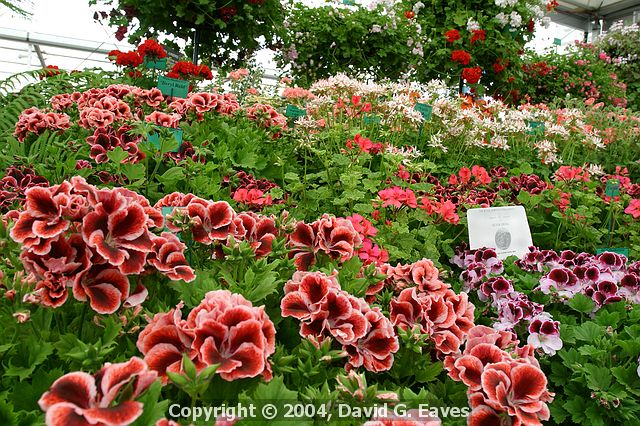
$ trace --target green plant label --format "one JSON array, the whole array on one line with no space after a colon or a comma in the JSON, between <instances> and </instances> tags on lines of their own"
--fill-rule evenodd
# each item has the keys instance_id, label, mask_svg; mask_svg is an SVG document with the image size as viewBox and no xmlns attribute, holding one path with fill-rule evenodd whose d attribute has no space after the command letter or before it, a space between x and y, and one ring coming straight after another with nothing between
<instances>
[{"instance_id":1,"label":"green plant label","mask_svg":"<svg viewBox=\"0 0 640 426\"><path fill-rule=\"evenodd\" d=\"M363 120L364 124L368 125L369 124L379 124L380 122L381 121L379 116L375 115L368 115L368 114L363 116Z\"/></svg>"},{"instance_id":2,"label":"green plant label","mask_svg":"<svg viewBox=\"0 0 640 426\"><path fill-rule=\"evenodd\" d=\"M618 196L620 193L620 182L616 179L609 179L607 182L605 189L605 195L612 197Z\"/></svg>"},{"instance_id":3,"label":"green plant label","mask_svg":"<svg viewBox=\"0 0 640 426\"><path fill-rule=\"evenodd\" d=\"M294 118L302 117L306 116L306 110L295 106L293 105L287 105L285 113L286 116L290 118Z\"/></svg>"},{"instance_id":4,"label":"green plant label","mask_svg":"<svg viewBox=\"0 0 640 426\"><path fill-rule=\"evenodd\" d=\"M528 121L528 125L527 134L534 135L540 135L544 134L545 130L545 124L544 122L532 121Z\"/></svg>"},{"instance_id":5,"label":"green plant label","mask_svg":"<svg viewBox=\"0 0 640 426\"><path fill-rule=\"evenodd\" d=\"M163 76L159 76L158 81L157 87L161 91L163 95L168 96L175 98L186 98L188 94L190 81L175 79Z\"/></svg>"},{"instance_id":6,"label":"green plant label","mask_svg":"<svg viewBox=\"0 0 640 426\"><path fill-rule=\"evenodd\" d=\"M172 132L175 139L178 143L178 147L170 152L178 152L182 144L183 140L183 132L181 129L167 128ZM149 134L148 141L152 143L157 149L161 149L159 133L154 132Z\"/></svg>"},{"instance_id":7,"label":"green plant label","mask_svg":"<svg viewBox=\"0 0 640 426\"><path fill-rule=\"evenodd\" d=\"M518 31L518 29L513 27L509 24L508 24L504 26L503 33L507 35L508 37L512 39L515 38L516 34Z\"/></svg>"},{"instance_id":8,"label":"green plant label","mask_svg":"<svg viewBox=\"0 0 640 426\"><path fill-rule=\"evenodd\" d=\"M353 0L343 0L343 4L346 5L355 5L355 1Z\"/></svg>"},{"instance_id":9,"label":"green plant label","mask_svg":"<svg viewBox=\"0 0 640 426\"><path fill-rule=\"evenodd\" d=\"M144 59L144 66L146 69L150 69L165 70L167 66L167 58L158 59L154 61L149 59L146 56Z\"/></svg>"},{"instance_id":10,"label":"green plant label","mask_svg":"<svg viewBox=\"0 0 640 426\"><path fill-rule=\"evenodd\" d=\"M421 103L416 103L414 109L422 114L423 118L425 121L429 121L431 118L433 107L427 104Z\"/></svg>"},{"instance_id":11,"label":"green plant label","mask_svg":"<svg viewBox=\"0 0 640 426\"><path fill-rule=\"evenodd\" d=\"M629 255L629 249L627 248L610 248L606 247L608 248L597 248L596 251L596 255L606 252L610 252L623 255L626 257L630 256Z\"/></svg>"},{"instance_id":12,"label":"green plant label","mask_svg":"<svg viewBox=\"0 0 640 426\"><path fill-rule=\"evenodd\" d=\"M562 40L559 38L554 38L553 43L554 45L559 46L562 44Z\"/></svg>"},{"instance_id":13,"label":"green plant label","mask_svg":"<svg viewBox=\"0 0 640 426\"><path fill-rule=\"evenodd\" d=\"M174 211L176 207L174 206L163 206L165 207L161 207L161 212L163 217L165 218L169 215Z\"/></svg>"}]
</instances>

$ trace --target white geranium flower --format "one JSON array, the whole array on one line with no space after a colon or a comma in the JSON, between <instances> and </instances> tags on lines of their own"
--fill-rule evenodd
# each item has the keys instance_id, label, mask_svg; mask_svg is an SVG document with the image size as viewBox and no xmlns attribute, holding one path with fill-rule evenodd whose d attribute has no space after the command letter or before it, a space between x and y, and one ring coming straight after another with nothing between
<instances>
[{"instance_id":1,"label":"white geranium flower","mask_svg":"<svg viewBox=\"0 0 640 426\"><path fill-rule=\"evenodd\" d=\"M469 18L467 24L467 30L471 32L472 31L481 29L480 24L472 18Z\"/></svg>"},{"instance_id":2,"label":"white geranium flower","mask_svg":"<svg viewBox=\"0 0 640 426\"><path fill-rule=\"evenodd\" d=\"M517 28L521 26L522 24L522 19L521 15L517 12L513 11L510 16L510 22L511 26Z\"/></svg>"},{"instance_id":3,"label":"white geranium flower","mask_svg":"<svg viewBox=\"0 0 640 426\"><path fill-rule=\"evenodd\" d=\"M504 26L508 24L509 22L509 18L505 13L501 12L495 17L498 22L502 25Z\"/></svg>"}]
</instances>

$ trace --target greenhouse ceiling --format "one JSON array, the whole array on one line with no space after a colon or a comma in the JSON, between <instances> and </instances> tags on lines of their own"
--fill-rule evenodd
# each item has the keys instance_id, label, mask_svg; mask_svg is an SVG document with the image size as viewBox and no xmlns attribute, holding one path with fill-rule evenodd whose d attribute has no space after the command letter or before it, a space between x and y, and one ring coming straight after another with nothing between
<instances>
[{"instance_id":1,"label":"greenhouse ceiling","mask_svg":"<svg viewBox=\"0 0 640 426\"><path fill-rule=\"evenodd\" d=\"M587 32L602 30L606 30L611 24L622 19L634 22L640 21L640 0L561 0L555 14L550 15L554 22Z\"/></svg>"}]
</instances>

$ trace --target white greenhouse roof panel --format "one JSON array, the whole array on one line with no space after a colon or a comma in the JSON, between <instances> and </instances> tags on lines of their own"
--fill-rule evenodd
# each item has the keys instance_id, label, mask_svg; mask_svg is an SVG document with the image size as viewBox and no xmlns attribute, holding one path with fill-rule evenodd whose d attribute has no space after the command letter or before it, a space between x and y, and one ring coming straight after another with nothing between
<instances>
[{"instance_id":1,"label":"white greenhouse roof panel","mask_svg":"<svg viewBox=\"0 0 640 426\"><path fill-rule=\"evenodd\" d=\"M609 27L613 22L627 18L635 21L640 19L640 0L558 0L559 5L554 14L553 12L550 16L554 22L585 31L591 31L594 27L599 27L599 22L603 20L603 27Z\"/></svg>"}]
</instances>

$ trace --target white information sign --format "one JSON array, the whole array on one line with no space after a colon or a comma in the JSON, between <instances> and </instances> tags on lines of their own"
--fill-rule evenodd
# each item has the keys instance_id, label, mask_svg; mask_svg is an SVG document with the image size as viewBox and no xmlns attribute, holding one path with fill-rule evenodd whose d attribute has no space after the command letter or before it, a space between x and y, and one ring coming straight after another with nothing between
<instances>
[{"instance_id":1,"label":"white information sign","mask_svg":"<svg viewBox=\"0 0 640 426\"><path fill-rule=\"evenodd\" d=\"M486 247L495 248L498 258L502 259L514 255L520 257L529 252L528 247L533 245L531 234L524 206L508 206L504 207L478 208L467 210L470 249L475 249Z\"/></svg>"}]
</instances>

